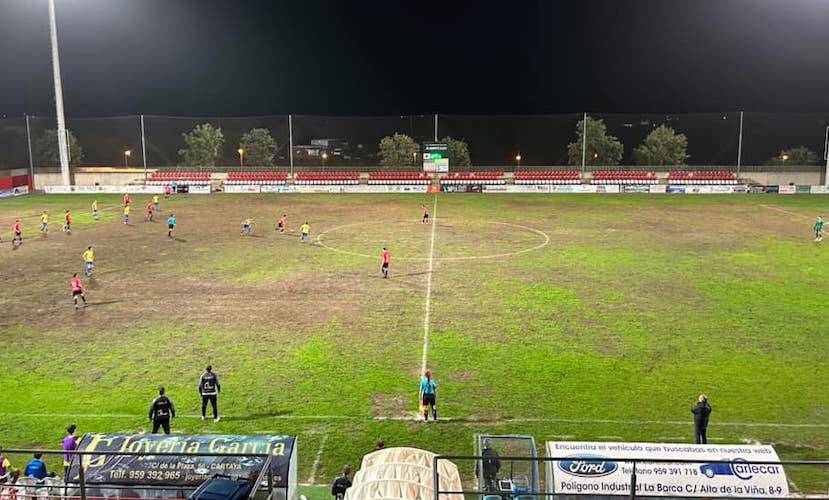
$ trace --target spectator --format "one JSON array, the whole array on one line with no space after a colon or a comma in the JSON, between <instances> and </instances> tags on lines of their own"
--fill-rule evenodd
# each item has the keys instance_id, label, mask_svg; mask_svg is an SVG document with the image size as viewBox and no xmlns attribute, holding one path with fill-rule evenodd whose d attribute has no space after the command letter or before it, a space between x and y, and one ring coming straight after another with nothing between
<instances>
[{"instance_id":1,"label":"spectator","mask_svg":"<svg viewBox=\"0 0 829 500\"><path fill-rule=\"evenodd\" d=\"M489 492L497 491L496 484L496 479L501 467L499 455L496 450L492 448L490 439L486 438L483 443L482 458L482 470L484 482L484 491Z\"/></svg>"},{"instance_id":2,"label":"spectator","mask_svg":"<svg viewBox=\"0 0 829 500\"><path fill-rule=\"evenodd\" d=\"M50 474L47 469L46 464L41 459L43 454L39 453L34 453L34 459L28 463L25 469L24 476L36 478L39 482L47 477L54 477L54 473Z\"/></svg>"},{"instance_id":3,"label":"spectator","mask_svg":"<svg viewBox=\"0 0 829 500\"><path fill-rule=\"evenodd\" d=\"M380 450L385 449L386 446L383 440L382 439L378 439L375 450L376 451Z\"/></svg>"},{"instance_id":4,"label":"spectator","mask_svg":"<svg viewBox=\"0 0 829 500\"><path fill-rule=\"evenodd\" d=\"M158 391L159 395L152 402L149 411L149 418L153 423L152 433L156 434L161 427L165 434L170 434L170 424L171 418L175 418L175 407L172 401L165 395L165 390L162 386Z\"/></svg>"},{"instance_id":5,"label":"spectator","mask_svg":"<svg viewBox=\"0 0 829 500\"><path fill-rule=\"evenodd\" d=\"M698 399L698 403L690 410L694 414L695 434L695 442L698 444L707 444L707 429L712 408L708 402L706 394L701 394Z\"/></svg>"},{"instance_id":6,"label":"spectator","mask_svg":"<svg viewBox=\"0 0 829 500\"><path fill-rule=\"evenodd\" d=\"M73 451L77 449L78 439L75 434L77 427L73 424L67 428L67 436L64 438L62 443L64 452ZM69 475L69 471L74 454L70 453L64 453L64 477L68 479Z\"/></svg>"},{"instance_id":7,"label":"spectator","mask_svg":"<svg viewBox=\"0 0 829 500\"><path fill-rule=\"evenodd\" d=\"M0 452L0 479L5 479L7 474L11 475L11 465L9 460Z\"/></svg>"},{"instance_id":8,"label":"spectator","mask_svg":"<svg viewBox=\"0 0 829 500\"><path fill-rule=\"evenodd\" d=\"M347 463L345 466L344 464L342 475L334 480L331 490L331 494L335 500L343 500L346 494L346 490L352 486L352 482L349 477L351 472L350 467Z\"/></svg>"},{"instance_id":9,"label":"spectator","mask_svg":"<svg viewBox=\"0 0 829 500\"><path fill-rule=\"evenodd\" d=\"M218 413L217 404L217 397L221 389L218 377L212 370L212 365L208 365L205 372L201 375L198 388L202 399L201 414L201 420L205 420L207 404L210 403L212 407L214 422L219 422L220 418Z\"/></svg>"}]
</instances>

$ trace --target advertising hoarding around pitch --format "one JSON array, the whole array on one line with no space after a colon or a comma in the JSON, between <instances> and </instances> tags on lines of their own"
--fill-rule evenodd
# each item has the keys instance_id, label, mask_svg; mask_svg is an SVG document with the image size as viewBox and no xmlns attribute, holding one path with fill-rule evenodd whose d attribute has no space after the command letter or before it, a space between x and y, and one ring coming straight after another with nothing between
<instances>
[{"instance_id":1,"label":"advertising hoarding around pitch","mask_svg":"<svg viewBox=\"0 0 829 500\"><path fill-rule=\"evenodd\" d=\"M652 460L689 460L694 462L636 462L636 494L644 496L762 498L788 497L789 493L787 478L782 464L754 464L750 462L778 462L779 458L773 447L757 445L710 445L646 443L560 442L546 442L547 457L567 459L547 462L547 492L565 495L579 494L598 495L630 495L632 463L623 459Z\"/></svg>"},{"instance_id":2,"label":"advertising hoarding around pitch","mask_svg":"<svg viewBox=\"0 0 829 500\"><path fill-rule=\"evenodd\" d=\"M134 453L136 455L78 455L73 459L67 479L69 483L77 483L79 475L79 460L84 460L85 482L90 485L126 485L197 486L214 475L221 474L237 477L248 477L253 473L258 475L269 456L275 487L289 487L289 481L297 474L289 469L295 467L296 438L292 436L270 435L253 436L231 435L159 435L107 434L91 433L84 435L78 447L78 451L97 452ZM211 455L211 454L251 454L248 456L225 456Z\"/></svg>"}]
</instances>

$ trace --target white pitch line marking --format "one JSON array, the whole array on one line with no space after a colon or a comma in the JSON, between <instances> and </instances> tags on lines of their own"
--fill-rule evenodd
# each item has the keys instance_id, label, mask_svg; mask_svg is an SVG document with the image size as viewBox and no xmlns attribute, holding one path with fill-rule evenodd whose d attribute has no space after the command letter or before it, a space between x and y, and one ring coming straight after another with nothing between
<instances>
[{"instance_id":1,"label":"white pitch line marking","mask_svg":"<svg viewBox=\"0 0 829 500\"><path fill-rule=\"evenodd\" d=\"M421 374L425 373L428 359L429 335L431 306L432 284L432 279L434 264L434 258L435 238L437 223L436 211L437 203L437 196L435 194L432 214L430 222L432 225L431 232L430 251L428 265L427 282L425 304L425 309L423 326L424 330L423 341L421 369Z\"/></svg>"},{"instance_id":2,"label":"white pitch line marking","mask_svg":"<svg viewBox=\"0 0 829 500\"><path fill-rule=\"evenodd\" d=\"M328 434L324 434L321 440L320 446L314 460L311 471L308 481L311 485L315 484L316 475L321 461L326 443L328 438Z\"/></svg>"},{"instance_id":3,"label":"white pitch line marking","mask_svg":"<svg viewBox=\"0 0 829 500\"><path fill-rule=\"evenodd\" d=\"M794 212L784 209L770 205L760 204L761 207L768 209L773 210L790 215L801 218L807 219L811 219L811 217L806 215Z\"/></svg>"},{"instance_id":4,"label":"white pitch line marking","mask_svg":"<svg viewBox=\"0 0 829 500\"><path fill-rule=\"evenodd\" d=\"M543 242L535 246L513 252L495 254L448 257L441 257L432 259L436 261L455 261L476 260L495 259L511 257L538 250L546 246L550 243L550 237L543 231L523 225L505 222L491 221L486 224L495 224L522 229L536 234L544 238ZM341 254L371 259L375 259L376 256L341 249L327 245L323 240L324 235L343 229L355 226L400 223L412 224L408 221L395 221L393 222L362 222L352 223L334 227L319 233L316 239L316 243L320 246L328 250ZM431 259L424 257L395 257L399 261L427 261Z\"/></svg>"},{"instance_id":5,"label":"white pitch line marking","mask_svg":"<svg viewBox=\"0 0 829 500\"><path fill-rule=\"evenodd\" d=\"M447 422L478 424L547 423L582 425L612 424L617 425L665 425L692 426L693 422L685 420L623 420L601 419L578 419L533 417L500 419L494 418L478 418L472 416L453 418L442 417L440 421ZM407 421L418 420L413 416L373 417L353 415L275 415L261 418L264 420L331 420L354 421ZM16 413L7 412L0 413L0 417L21 418L107 418L130 419L146 419L146 414L95 414L73 413ZM715 427L791 428L798 429L824 429L829 428L829 423L791 423L769 422L715 422ZM176 418L198 419L201 415L191 414L184 414ZM223 415L223 420L233 421L234 415Z\"/></svg>"}]
</instances>

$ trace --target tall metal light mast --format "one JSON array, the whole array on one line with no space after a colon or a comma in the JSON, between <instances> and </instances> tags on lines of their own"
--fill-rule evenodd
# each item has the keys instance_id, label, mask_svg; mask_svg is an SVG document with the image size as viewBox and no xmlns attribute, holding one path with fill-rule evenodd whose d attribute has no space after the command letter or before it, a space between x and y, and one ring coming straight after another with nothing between
<instances>
[{"instance_id":1,"label":"tall metal light mast","mask_svg":"<svg viewBox=\"0 0 829 500\"><path fill-rule=\"evenodd\" d=\"M70 185L69 164L69 157L67 136L65 124L60 68L58 46L58 42L54 0L48 0L52 56L56 110L57 118L57 135L61 169L61 178L63 185Z\"/></svg>"}]
</instances>

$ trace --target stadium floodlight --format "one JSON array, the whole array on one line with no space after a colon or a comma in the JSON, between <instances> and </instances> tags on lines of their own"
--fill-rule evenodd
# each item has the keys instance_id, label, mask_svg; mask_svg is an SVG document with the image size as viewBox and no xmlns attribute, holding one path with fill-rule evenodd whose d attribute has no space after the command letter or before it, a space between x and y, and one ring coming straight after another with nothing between
<instances>
[{"instance_id":1,"label":"stadium floodlight","mask_svg":"<svg viewBox=\"0 0 829 500\"><path fill-rule=\"evenodd\" d=\"M790 157L786 154L782 154L781 157L781 158L784 162L788 160L789 158Z\"/></svg>"},{"instance_id":2,"label":"stadium floodlight","mask_svg":"<svg viewBox=\"0 0 829 500\"><path fill-rule=\"evenodd\" d=\"M131 150L125 150L124 153L125 167L128 167L128 162L129 158L131 155Z\"/></svg>"},{"instance_id":3,"label":"stadium floodlight","mask_svg":"<svg viewBox=\"0 0 829 500\"><path fill-rule=\"evenodd\" d=\"M326 160L328 159L328 155L325 151L321 156L322 160L322 163L323 169L326 165Z\"/></svg>"},{"instance_id":4,"label":"stadium floodlight","mask_svg":"<svg viewBox=\"0 0 829 500\"><path fill-rule=\"evenodd\" d=\"M517 167L518 168L520 168L520 164L522 157L520 153L515 156L515 159Z\"/></svg>"},{"instance_id":5,"label":"stadium floodlight","mask_svg":"<svg viewBox=\"0 0 829 500\"><path fill-rule=\"evenodd\" d=\"M239 148L237 151L239 155L240 159L240 167L244 167L244 154L245 152L243 148Z\"/></svg>"},{"instance_id":6,"label":"stadium floodlight","mask_svg":"<svg viewBox=\"0 0 829 500\"><path fill-rule=\"evenodd\" d=\"M58 46L57 28L55 14L55 4L54 0L49 0L48 3L52 57L53 73L57 123L58 146L61 169L61 178L63 185L70 185L69 164L69 149L65 124L60 68Z\"/></svg>"}]
</instances>

